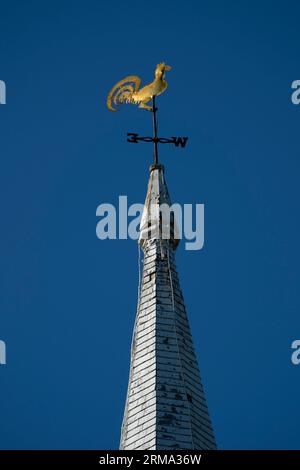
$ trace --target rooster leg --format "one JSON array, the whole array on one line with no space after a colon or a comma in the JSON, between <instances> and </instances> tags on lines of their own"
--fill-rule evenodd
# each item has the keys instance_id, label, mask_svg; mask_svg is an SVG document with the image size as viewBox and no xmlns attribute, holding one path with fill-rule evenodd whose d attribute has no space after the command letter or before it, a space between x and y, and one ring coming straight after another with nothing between
<instances>
[{"instance_id":1,"label":"rooster leg","mask_svg":"<svg viewBox=\"0 0 300 470\"><path fill-rule=\"evenodd\" d=\"M143 108L148 110L150 111L152 110L152 106L150 106L142 102L139 104L139 108Z\"/></svg>"}]
</instances>

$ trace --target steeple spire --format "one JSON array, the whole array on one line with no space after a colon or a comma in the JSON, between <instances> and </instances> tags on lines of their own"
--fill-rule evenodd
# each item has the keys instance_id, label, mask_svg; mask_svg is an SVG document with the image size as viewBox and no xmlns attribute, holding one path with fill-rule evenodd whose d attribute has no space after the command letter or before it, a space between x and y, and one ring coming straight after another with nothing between
<instances>
[{"instance_id":1,"label":"steeple spire","mask_svg":"<svg viewBox=\"0 0 300 470\"><path fill-rule=\"evenodd\" d=\"M153 164L150 168L150 176L145 204L141 222L139 243L144 253L144 262L141 286L132 343L129 382L120 442L120 449L166 450L181 449L215 449L216 445L199 372L191 334L175 263L175 253L178 243L176 236L175 221L171 222L169 239L163 239L164 223L157 210L164 204L172 206L164 176L164 169L162 165Z\"/></svg>"}]
</instances>

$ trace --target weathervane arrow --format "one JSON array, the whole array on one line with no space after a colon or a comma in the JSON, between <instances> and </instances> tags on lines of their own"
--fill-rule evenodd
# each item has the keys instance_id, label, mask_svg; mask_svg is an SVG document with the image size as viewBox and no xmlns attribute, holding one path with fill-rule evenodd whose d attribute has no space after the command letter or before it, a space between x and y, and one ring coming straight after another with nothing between
<instances>
[{"instance_id":1,"label":"weathervane arrow","mask_svg":"<svg viewBox=\"0 0 300 470\"><path fill-rule=\"evenodd\" d=\"M158 137L157 130L157 110L155 102L157 96L163 93L166 89L168 85L165 79L165 72L171 70L171 67L163 63L159 63L156 67L154 81L140 89L141 79L137 76L127 76L115 85L110 92L107 98L107 106L109 110L114 111L118 110L114 107L124 103L131 104L138 104L139 108L143 108L152 112L153 120L153 137L143 137L136 133L127 133L127 142L133 143L146 142L153 142L154 146L154 163L158 165L158 143L163 144L173 144L177 147L185 148L188 138L189 137L174 137L168 138ZM152 106L146 104L152 100Z\"/></svg>"}]
</instances>

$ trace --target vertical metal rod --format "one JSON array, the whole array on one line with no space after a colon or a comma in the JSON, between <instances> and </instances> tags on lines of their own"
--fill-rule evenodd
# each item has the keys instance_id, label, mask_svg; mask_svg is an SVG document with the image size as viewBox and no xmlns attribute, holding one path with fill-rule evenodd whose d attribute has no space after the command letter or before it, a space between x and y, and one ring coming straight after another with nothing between
<instances>
[{"instance_id":1,"label":"vertical metal rod","mask_svg":"<svg viewBox=\"0 0 300 470\"><path fill-rule=\"evenodd\" d=\"M155 95L153 95L152 101L152 105L153 123L154 143L154 164L157 165L158 163L158 151L157 132L157 124L156 113L157 109L155 105Z\"/></svg>"}]
</instances>

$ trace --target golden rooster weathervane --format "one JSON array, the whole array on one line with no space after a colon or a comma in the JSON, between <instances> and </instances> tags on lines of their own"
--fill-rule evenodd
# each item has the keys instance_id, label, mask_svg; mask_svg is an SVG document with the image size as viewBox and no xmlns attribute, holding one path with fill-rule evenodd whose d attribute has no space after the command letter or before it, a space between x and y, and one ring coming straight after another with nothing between
<instances>
[{"instance_id":1,"label":"golden rooster weathervane","mask_svg":"<svg viewBox=\"0 0 300 470\"><path fill-rule=\"evenodd\" d=\"M125 103L138 104L140 108L143 108L152 111L153 107L146 104L155 96L159 95L165 91L168 85L165 79L165 71L171 70L171 67L167 65L163 62L158 64L155 71L155 79L149 84L140 89L141 79L137 76L127 76L115 85L110 92L107 98L107 108L112 111L117 111L117 109L113 107L113 105L117 106L125 102Z\"/></svg>"},{"instance_id":2,"label":"golden rooster weathervane","mask_svg":"<svg viewBox=\"0 0 300 470\"><path fill-rule=\"evenodd\" d=\"M168 85L165 79L165 72L171 70L171 67L162 62L156 65L155 78L150 84L140 88L141 80L139 77L134 75L125 77L114 86L109 93L107 99L107 108L112 111L118 111L113 107L124 103L133 104L138 104L139 108L143 108L152 112L153 118L153 137L142 137L135 133L127 133L127 141L131 143L137 143L141 141L154 143L154 164L158 166L158 143L165 144L173 144L177 147L185 147L188 137L182 137L160 138L157 134L157 120L156 115L157 109L155 103L155 98L166 90ZM152 106L146 104L152 99Z\"/></svg>"}]
</instances>

